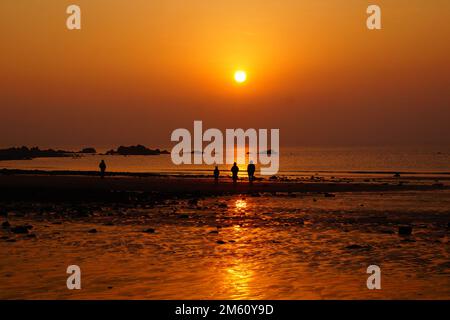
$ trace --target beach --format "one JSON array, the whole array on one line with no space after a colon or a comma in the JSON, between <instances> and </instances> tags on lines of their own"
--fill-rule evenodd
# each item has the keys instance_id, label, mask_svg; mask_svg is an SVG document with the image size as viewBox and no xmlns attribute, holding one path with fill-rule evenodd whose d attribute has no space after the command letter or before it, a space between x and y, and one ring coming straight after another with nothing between
<instances>
[{"instance_id":1,"label":"beach","mask_svg":"<svg viewBox=\"0 0 450 320\"><path fill-rule=\"evenodd\" d=\"M31 174L11 173L0 176L0 208L8 213L9 228L1 228L0 298L17 299L314 299L449 299L449 253L450 189L446 176L429 178L385 176L353 178L324 178L319 176L255 181L251 186L244 178L235 185L225 176L217 184L209 177L161 176L109 176L104 179L88 174ZM66 290L66 267L75 264L82 269L82 290ZM366 268L374 263L382 269L382 290L368 290ZM412 226L412 235L398 235L399 226ZM27 226L27 232L18 235L11 230L16 226Z\"/></svg>"},{"instance_id":2,"label":"beach","mask_svg":"<svg viewBox=\"0 0 450 320\"><path fill-rule=\"evenodd\" d=\"M0 189L3 189L3 194L8 193L12 196L16 194L22 197L29 193L30 195L40 192L51 197L77 195L93 197L96 193L108 195L112 192L137 192L141 193L150 192L161 194L181 195L186 194L210 195L228 193L285 192L319 192L380 191L425 190L446 189L450 183L450 175L446 174L428 176L412 176L395 177L390 173L361 176L357 178L335 177L326 177L318 175L306 176L300 178L278 177L259 179L250 185L247 178L240 178L239 183L233 184L229 175L222 175L217 185L211 176L174 175L135 173L109 173L110 176L105 179L100 179L98 172L66 171L55 171L3 170L3 175L0 176Z\"/></svg>"}]
</instances>

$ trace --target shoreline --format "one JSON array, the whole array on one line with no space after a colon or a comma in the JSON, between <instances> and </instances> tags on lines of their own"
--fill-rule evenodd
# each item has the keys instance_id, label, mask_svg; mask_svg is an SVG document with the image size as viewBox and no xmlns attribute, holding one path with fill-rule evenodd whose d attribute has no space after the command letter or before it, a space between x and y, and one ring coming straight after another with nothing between
<instances>
[{"instance_id":1,"label":"shoreline","mask_svg":"<svg viewBox=\"0 0 450 320\"><path fill-rule=\"evenodd\" d=\"M245 179L240 179L235 185L228 176L221 178L217 185L212 178L189 176L175 176L151 174L132 174L124 175L120 173L107 175L103 180L99 177L97 172L56 172L14 171L7 174L0 174L0 200L39 200L95 200L118 201L129 198L132 194L144 197L183 197L194 196L198 197L228 194L251 194L257 196L263 193L286 193L292 196L296 193L318 193L328 197L333 197L335 192L376 192L399 191L425 191L450 189L449 184L437 183L432 179L424 180L417 180L404 178L400 179L355 180L351 179L341 180L291 180L285 179L271 180L267 179L255 181L252 185Z\"/></svg>"},{"instance_id":2,"label":"shoreline","mask_svg":"<svg viewBox=\"0 0 450 320\"><path fill-rule=\"evenodd\" d=\"M404 175L399 178L412 178L416 179L420 178L429 179L437 179L450 180L450 172L442 171L406 171L384 170L373 171L367 170L303 170L301 171L285 171L288 173L298 173L298 175L291 175L280 172L275 176L282 177L290 177L294 179L294 177L310 176L316 174L337 174L360 175L363 177L372 177L378 175L382 178L388 178L393 177L395 174ZM174 177L196 177L198 178L203 177L208 178L212 177L212 170L199 169L197 170L191 170L182 173L182 170L171 172L164 172L160 173L156 172L108 171L106 173L107 176L121 176L144 177L151 177L156 176L163 177L167 176ZM55 170L27 169L1 168L0 171L0 175L72 175L98 176L99 172L91 170ZM195 172L210 172L210 174L201 174ZM267 178L257 178L262 180L271 178L268 175ZM227 175L223 175L225 178Z\"/></svg>"}]
</instances>

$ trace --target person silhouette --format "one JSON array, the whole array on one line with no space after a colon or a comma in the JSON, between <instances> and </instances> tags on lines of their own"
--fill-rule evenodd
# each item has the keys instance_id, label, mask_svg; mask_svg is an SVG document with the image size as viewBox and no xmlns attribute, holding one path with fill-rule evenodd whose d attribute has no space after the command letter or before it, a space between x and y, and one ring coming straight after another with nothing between
<instances>
[{"instance_id":1,"label":"person silhouette","mask_svg":"<svg viewBox=\"0 0 450 320\"><path fill-rule=\"evenodd\" d=\"M100 164L99 165L100 172L100 176L103 180L105 174L106 168L106 164L104 160L101 160Z\"/></svg>"},{"instance_id":2,"label":"person silhouette","mask_svg":"<svg viewBox=\"0 0 450 320\"><path fill-rule=\"evenodd\" d=\"M234 162L233 167L231 169L233 182L235 183L237 182L239 169L236 163L237 162Z\"/></svg>"},{"instance_id":3,"label":"person silhouette","mask_svg":"<svg viewBox=\"0 0 450 320\"><path fill-rule=\"evenodd\" d=\"M251 183L253 183L254 178L254 174L256 169L255 165L252 160L251 160L247 167L247 171L250 184Z\"/></svg>"},{"instance_id":4,"label":"person silhouette","mask_svg":"<svg viewBox=\"0 0 450 320\"><path fill-rule=\"evenodd\" d=\"M217 165L216 167L215 165L214 174L214 179L216 184L218 183L218 179L219 179L220 172Z\"/></svg>"}]
</instances>

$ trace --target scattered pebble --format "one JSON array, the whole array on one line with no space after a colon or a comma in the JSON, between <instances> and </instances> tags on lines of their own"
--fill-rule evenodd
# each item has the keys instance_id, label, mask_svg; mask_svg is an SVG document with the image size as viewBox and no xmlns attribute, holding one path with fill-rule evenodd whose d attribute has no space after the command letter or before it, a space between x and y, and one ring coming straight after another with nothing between
<instances>
[{"instance_id":1,"label":"scattered pebble","mask_svg":"<svg viewBox=\"0 0 450 320\"><path fill-rule=\"evenodd\" d=\"M188 202L189 205L193 206L197 206L198 204L198 199L194 198L195 199L190 199Z\"/></svg>"},{"instance_id":2,"label":"scattered pebble","mask_svg":"<svg viewBox=\"0 0 450 320\"><path fill-rule=\"evenodd\" d=\"M370 245L362 246L357 244L354 244L347 246L344 248L351 250L370 250L371 248L371 246Z\"/></svg>"},{"instance_id":3,"label":"scattered pebble","mask_svg":"<svg viewBox=\"0 0 450 320\"><path fill-rule=\"evenodd\" d=\"M412 228L413 230L412 226L399 226L398 230L398 234L401 235L411 235L412 233Z\"/></svg>"},{"instance_id":4,"label":"scattered pebble","mask_svg":"<svg viewBox=\"0 0 450 320\"><path fill-rule=\"evenodd\" d=\"M12 227L11 230L13 233L18 234L27 234L29 232L27 226L15 226L17 227Z\"/></svg>"},{"instance_id":5,"label":"scattered pebble","mask_svg":"<svg viewBox=\"0 0 450 320\"><path fill-rule=\"evenodd\" d=\"M388 229L384 229L380 231L382 234L393 234L396 233L392 230Z\"/></svg>"}]
</instances>

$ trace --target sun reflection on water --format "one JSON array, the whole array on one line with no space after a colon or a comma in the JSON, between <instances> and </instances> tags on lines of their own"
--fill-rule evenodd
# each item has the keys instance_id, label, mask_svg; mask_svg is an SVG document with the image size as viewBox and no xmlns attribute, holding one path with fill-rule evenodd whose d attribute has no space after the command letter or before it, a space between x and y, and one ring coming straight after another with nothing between
<instances>
[{"instance_id":1,"label":"sun reflection on water","mask_svg":"<svg viewBox=\"0 0 450 320\"><path fill-rule=\"evenodd\" d=\"M228 286L233 299L244 299L252 296L251 291L250 285L252 281L254 276L254 272L248 267L242 259L236 259L233 261L233 265L226 270L226 286Z\"/></svg>"},{"instance_id":2,"label":"sun reflection on water","mask_svg":"<svg viewBox=\"0 0 450 320\"><path fill-rule=\"evenodd\" d=\"M247 208L247 203L245 199L239 199L235 201L235 213L241 214L244 213L245 215L245 211Z\"/></svg>"},{"instance_id":3,"label":"sun reflection on water","mask_svg":"<svg viewBox=\"0 0 450 320\"><path fill-rule=\"evenodd\" d=\"M240 200L236 200L235 205L237 209L245 209L247 206L247 202L243 199L238 199Z\"/></svg>"}]
</instances>

